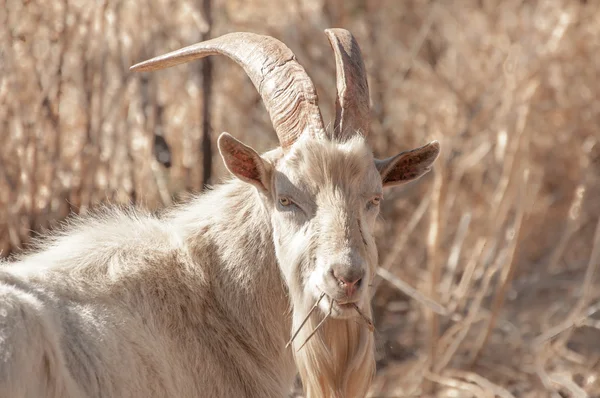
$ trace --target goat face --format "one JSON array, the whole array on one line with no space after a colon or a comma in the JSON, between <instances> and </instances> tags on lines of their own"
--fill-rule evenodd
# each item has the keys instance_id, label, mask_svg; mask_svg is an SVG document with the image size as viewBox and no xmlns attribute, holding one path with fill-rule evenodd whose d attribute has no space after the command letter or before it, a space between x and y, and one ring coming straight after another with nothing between
<instances>
[{"instance_id":1,"label":"goat face","mask_svg":"<svg viewBox=\"0 0 600 398\"><path fill-rule=\"evenodd\" d=\"M273 231L274 244L279 265L290 292L293 305L305 308L313 304L324 294L319 303L320 309L336 318L355 317L354 304L361 308L368 306L370 296L369 287L374 277L378 258L373 232L385 186L401 184L419 177L428 171L439 152L437 141L382 161L374 159L362 136L356 135L345 141L315 138L308 135L303 136L285 152L278 150L262 156L226 133L219 138L219 149L229 170L239 178L257 187L265 207L269 210Z\"/></svg>"},{"instance_id":2,"label":"goat face","mask_svg":"<svg viewBox=\"0 0 600 398\"><path fill-rule=\"evenodd\" d=\"M278 261L293 298L311 305L325 292L325 296L319 305L326 313L332 304L332 317L357 316L351 304L366 305L368 301L368 287L372 280L377 262L377 253L373 235L374 223L379 211L379 205L382 195L382 184L372 156L361 137L343 143L311 139L300 140L287 155L281 158L274 169L270 194L274 240Z\"/></svg>"}]
</instances>

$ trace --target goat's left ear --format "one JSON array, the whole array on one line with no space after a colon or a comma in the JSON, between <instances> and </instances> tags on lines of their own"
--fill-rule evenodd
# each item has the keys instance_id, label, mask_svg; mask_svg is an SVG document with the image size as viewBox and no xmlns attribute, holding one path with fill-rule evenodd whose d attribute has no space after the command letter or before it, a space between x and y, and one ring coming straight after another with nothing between
<instances>
[{"instance_id":1,"label":"goat's left ear","mask_svg":"<svg viewBox=\"0 0 600 398\"><path fill-rule=\"evenodd\" d=\"M218 147L221 155L228 170L238 178L255 186L265 192L269 190L270 185L271 165L267 162L252 148L243 143L227 133L222 133L218 140Z\"/></svg>"},{"instance_id":2,"label":"goat's left ear","mask_svg":"<svg viewBox=\"0 0 600 398\"><path fill-rule=\"evenodd\" d=\"M395 156L382 160L375 160L376 166L380 173L384 187L403 184L416 179L422 176L431 170L432 165L439 155L440 149L440 145L438 141L433 141L428 144L415 149L403 152Z\"/></svg>"}]
</instances>

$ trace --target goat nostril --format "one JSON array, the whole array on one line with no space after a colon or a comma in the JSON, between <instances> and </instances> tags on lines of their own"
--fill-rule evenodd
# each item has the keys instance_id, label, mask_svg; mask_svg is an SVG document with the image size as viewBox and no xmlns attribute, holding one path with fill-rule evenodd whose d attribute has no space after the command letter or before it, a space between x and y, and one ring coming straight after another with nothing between
<instances>
[{"instance_id":1,"label":"goat nostril","mask_svg":"<svg viewBox=\"0 0 600 398\"><path fill-rule=\"evenodd\" d=\"M354 267L350 268L346 267L333 267L328 271L341 288L345 291L347 296L349 297L353 296L356 291L360 288L363 280L364 275L364 271Z\"/></svg>"},{"instance_id":2,"label":"goat nostril","mask_svg":"<svg viewBox=\"0 0 600 398\"><path fill-rule=\"evenodd\" d=\"M362 278L356 279L350 279L340 278L340 280L343 284L347 286L351 286L358 287Z\"/></svg>"}]
</instances>

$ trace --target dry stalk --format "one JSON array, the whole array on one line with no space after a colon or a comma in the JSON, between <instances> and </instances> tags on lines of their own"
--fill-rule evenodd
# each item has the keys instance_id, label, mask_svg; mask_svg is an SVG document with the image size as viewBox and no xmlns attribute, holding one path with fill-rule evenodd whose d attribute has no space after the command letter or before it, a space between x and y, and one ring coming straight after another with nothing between
<instances>
[{"instance_id":1,"label":"dry stalk","mask_svg":"<svg viewBox=\"0 0 600 398\"><path fill-rule=\"evenodd\" d=\"M584 182L577 185L574 191L573 199L569 208L569 212L565 229L560 238L558 243L552 253L549 263L548 268L551 273L556 273L558 269L558 263L564 252L570 239L580 226L581 205L585 196L586 186Z\"/></svg>"},{"instance_id":2,"label":"dry stalk","mask_svg":"<svg viewBox=\"0 0 600 398\"><path fill-rule=\"evenodd\" d=\"M330 306L328 312L325 316L314 329L302 344L297 350L297 352L301 350L314 335L329 317L331 315L333 306L333 301L334 300L330 299Z\"/></svg>"},{"instance_id":3,"label":"dry stalk","mask_svg":"<svg viewBox=\"0 0 600 398\"><path fill-rule=\"evenodd\" d=\"M499 289L497 291L492 306L491 315L486 329L479 336L474 346L471 350L471 361L476 362L480 354L487 342L495 325L496 319L504 301L505 296L515 270L514 256L517 245L519 233L524 213L523 206L518 206L517 213L510 237L509 247L507 249L506 261L500 266L501 272Z\"/></svg>"},{"instance_id":4,"label":"dry stalk","mask_svg":"<svg viewBox=\"0 0 600 398\"><path fill-rule=\"evenodd\" d=\"M497 396L501 398L514 398L516 397L504 388L492 382L488 379L476 373L452 369L450 369L443 373L456 379L460 378L464 379L470 382L474 383L487 390L493 392L494 396Z\"/></svg>"},{"instance_id":5,"label":"dry stalk","mask_svg":"<svg viewBox=\"0 0 600 398\"><path fill-rule=\"evenodd\" d=\"M453 174L453 178L448 182L447 197L444 204L444 210L441 215L443 224L446 224L448 216L451 212L454 206L462 179L466 172L479 164L489 153L492 147L491 143L486 140L460 160L458 164L454 167Z\"/></svg>"},{"instance_id":6,"label":"dry stalk","mask_svg":"<svg viewBox=\"0 0 600 398\"><path fill-rule=\"evenodd\" d=\"M539 349L544 343L567 330L577 327L587 319L600 310L600 302L590 306L583 313L583 309L587 304L593 293L592 289L595 280L594 276L597 272L598 264L600 261L600 218L597 223L594 238L594 243L584 278L583 284L580 297L569 317L562 322L536 337L533 341L534 348Z\"/></svg>"},{"instance_id":7,"label":"dry stalk","mask_svg":"<svg viewBox=\"0 0 600 398\"><path fill-rule=\"evenodd\" d=\"M309 311L304 319L297 329L296 331L286 345L286 349L287 348L292 344L296 337L308 320L311 315L315 310L318 306L321 301L324 297L326 293L322 293L319 298L313 306Z\"/></svg>"},{"instance_id":8,"label":"dry stalk","mask_svg":"<svg viewBox=\"0 0 600 398\"><path fill-rule=\"evenodd\" d=\"M459 260L462 247L467 234L471 219L471 212L466 210L463 214L459 222L454 239L447 262L446 273L443 280L440 285L440 290L443 294L440 302L447 303L452 295L452 283L454 280L455 274Z\"/></svg>"},{"instance_id":9,"label":"dry stalk","mask_svg":"<svg viewBox=\"0 0 600 398\"><path fill-rule=\"evenodd\" d=\"M384 368L379 371L379 377L375 378L374 383L368 397L376 398L377 397L421 397L421 386L428 360L425 355L421 355L402 367L392 366Z\"/></svg>"},{"instance_id":10,"label":"dry stalk","mask_svg":"<svg viewBox=\"0 0 600 398\"><path fill-rule=\"evenodd\" d=\"M400 254L407 243L409 238L414 230L425 214L431 202L432 194L427 194L413 213L406 227L402 231L397 243L393 246L393 250L387 257L385 262L379 267L377 272L381 277L380 269L389 270L397 261ZM373 296L376 292L382 280L376 280L372 289Z\"/></svg>"},{"instance_id":11,"label":"dry stalk","mask_svg":"<svg viewBox=\"0 0 600 398\"><path fill-rule=\"evenodd\" d=\"M355 310L362 319L366 324L367 328L373 333L375 329L373 323L371 319L365 315L355 303L352 304L352 305Z\"/></svg>"},{"instance_id":12,"label":"dry stalk","mask_svg":"<svg viewBox=\"0 0 600 398\"><path fill-rule=\"evenodd\" d=\"M450 361L466 337L472 325L478 320L482 302L488 291L491 281L503 264L507 255L507 249L500 252L496 260L485 273L481 286L478 290L476 295L470 307L467 316L460 325L455 328L460 328L457 336L442 354L438 356L438 359L434 365L433 371L437 372L441 371ZM455 330L452 328L447 331L445 335L450 335Z\"/></svg>"},{"instance_id":13,"label":"dry stalk","mask_svg":"<svg viewBox=\"0 0 600 398\"><path fill-rule=\"evenodd\" d=\"M528 169L523 170L523 179L520 188L520 193L517 208L517 212L510 236L508 257L505 264L502 268L498 289L492 303L491 316L486 329L479 337L474 348L471 353L473 362L477 360L481 351L486 344L495 326L497 316L503 305L505 296L514 274L516 267L514 255L516 250L521 227L524 216L525 206L524 207L528 180Z\"/></svg>"},{"instance_id":14,"label":"dry stalk","mask_svg":"<svg viewBox=\"0 0 600 398\"><path fill-rule=\"evenodd\" d=\"M400 85L402 85L404 81L407 77L417 58L417 56L424 44L430 31L437 14L437 5L434 4L431 8L424 22L421 27L419 32L410 49L410 52L406 62L399 74L401 76Z\"/></svg>"},{"instance_id":15,"label":"dry stalk","mask_svg":"<svg viewBox=\"0 0 600 398\"><path fill-rule=\"evenodd\" d=\"M600 218L599 218L596 225L592 249L584 278L583 284L579 301L577 308L581 310L587 305L592 298L594 293L594 284L600 261Z\"/></svg>"},{"instance_id":16,"label":"dry stalk","mask_svg":"<svg viewBox=\"0 0 600 398\"><path fill-rule=\"evenodd\" d=\"M595 320L587 318L580 322L580 325L583 326L600 330L600 320Z\"/></svg>"},{"instance_id":17,"label":"dry stalk","mask_svg":"<svg viewBox=\"0 0 600 398\"><path fill-rule=\"evenodd\" d=\"M313 306L309 312L290 340L286 345L286 348L290 346L311 315L318 306L320 302L326 294L322 293L318 300ZM314 329L299 348L296 351L300 351L307 343L324 323L330 316L332 312L334 300L330 298L330 306L328 312L325 316ZM352 306L364 322L370 331L374 333L374 326L372 320L363 313L356 304L353 303Z\"/></svg>"},{"instance_id":18,"label":"dry stalk","mask_svg":"<svg viewBox=\"0 0 600 398\"><path fill-rule=\"evenodd\" d=\"M453 300L449 305L449 310L453 312L460 308L465 301L475 270L483 255L487 240L487 237L480 237L477 241L465 268L457 288L453 291Z\"/></svg>"},{"instance_id":19,"label":"dry stalk","mask_svg":"<svg viewBox=\"0 0 600 398\"><path fill-rule=\"evenodd\" d=\"M286 348L290 346L302 329L308 320L310 316L315 310L325 295L325 293L321 293L321 295L317 301L312 307L290 340L285 346ZM329 299L329 310L325 316L313 330L304 341L300 347L295 351L300 351L308 342L321 327L330 316L333 309L333 299ZM364 322L371 333L375 332L375 326L373 325L373 321L360 310L357 305L353 303L352 306Z\"/></svg>"},{"instance_id":20,"label":"dry stalk","mask_svg":"<svg viewBox=\"0 0 600 398\"><path fill-rule=\"evenodd\" d=\"M546 386L552 385L551 379L546 372L545 365L548 355L540 355L546 347L545 353L551 348L557 351L565 347L566 343L570 338L573 330L581 325L596 312L600 309L600 303L591 306L584 311L585 308L593 298L593 285L595 281L595 277L600 259L600 219L598 219L593 239L592 248L584 277L583 283L578 300L570 314L564 321L553 327L551 327L533 340L533 350L538 353L537 364L537 373ZM569 213L570 218L575 220L579 219L579 214L581 205L586 189L586 181L589 174L589 157L584 155L582 162L584 170L583 182L578 185L579 190L576 193L576 197L571 205ZM548 347L547 342L561 333L563 335ZM584 154L586 145L584 144Z\"/></svg>"},{"instance_id":21,"label":"dry stalk","mask_svg":"<svg viewBox=\"0 0 600 398\"><path fill-rule=\"evenodd\" d=\"M150 160L150 164L151 168L162 203L165 207L172 204L172 199L168 189L168 186L165 175L158 162L155 158Z\"/></svg>"},{"instance_id":22,"label":"dry stalk","mask_svg":"<svg viewBox=\"0 0 600 398\"><path fill-rule=\"evenodd\" d=\"M434 181L432 191L432 204L430 208L430 223L427 244L427 257L429 277L429 296L435 301L439 293L437 291L439 284L441 272L441 265L439 259L438 249L440 230L440 204L442 187L443 183L442 174L439 170L434 174ZM425 312L428 323L429 334L428 339L429 350L430 370L436 361L437 344L438 344L440 330L440 323L438 315L435 311L429 310ZM426 393L434 391L434 384L426 383L423 387Z\"/></svg>"},{"instance_id":23,"label":"dry stalk","mask_svg":"<svg viewBox=\"0 0 600 398\"><path fill-rule=\"evenodd\" d=\"M420 292L406 283L386 269L380 267L377 271L378 275L387 281L400 291L407 295L421 304L440 315L445 316L449 315L451 313L445 307L430 297Z\"/></svg>"},{"instance_id":24,"label":"dry stalk","mask_svg":"<svg viewBox=\"0 0 600 398\"><path fill-rule=\"evenodd\" d=\"M535 359L536 373L546 387L550 389L557 384L568 390L575 397L587 397L585 392L569 379L561 376L551 375L546 371L545 365L552 352L565 346L574 328L583 324L587 319L600 310L600 302L594 304L587 308L583 314L580 314L591 298L594 279L600 259L600 218L596 226L593 245L582 287L580 297L573 310L566 320L544 332L533 340L533 349L537 354ZM558 341L553 344L546 344L548 341L561 333L564 333Z\"/></svg>"},{"instance_id":25,"label":"dry stalk","mask_svg":"<svg viewBox=\"0 0 600 398\"><path fill-rule=\"evenodd\" d=\"M575 398L589 398L589 396L585 390L584 390L575 383L569 375L562 373L555 372L548 375L550 381L557 386L561 387L569 392L569 396Z\"/></svg>"},{"instance_id":26,"label":"dry stalk","mask_svg":"<svg viewBox=\"0 0 600 398\"><path fill-rule=\"evenodd\" d=\"M524 370L520 371L503 364L495 362L490 361L483 358L478 362L478 367L486 369L492 374L494 373L512 381L521 382L519 383L526 382L529 378L530 374Z\"/></svg>"},{"instance_id":27,"label":"dry stalk","mask_svg":"<svg viewBox=\"0 0 600 398\"><path fill-rule=\"evenodd\" d=\"M444 376L430 372L425 373L425 378L438 384L468 392L474 397L481 398L494 398L494 394L492 391L486 390L475 384L455 379L450 377Z\"/></svg>"},{"instance_id":28,"label":"dry stalk","mask_svg":"<svg viewBox=\"0 0 600 398\"><path fill-rule=\"evenodd\" d=\"M556 351L561 357L569 361L578 365L582 366L586 363L586 359L585 355L576 352L570 349L566 346L557 346ZM578 326L582 326L581 322Z\"/></svg>"},{"instance_id":29,"label":"dry stalk","mask_svg":"<svg viewBox=\"0 0 600 398\"><path fill-rule=\"evenodd\" d=\"M203 155L202 161L203 167L202 186L203 188L209 184L212 173L212 161L211 126L213 87L213 60L210 56L201 60L199 67L202 83L202 142L201 151ZM202 0L202 10L204 26L206 30L201 34L201 40L207 40L211 37L213 23L212 20L212 0Z\"/></svg>"},{"instance_id":30,"label":"dry stalk","mask_svg":"<svg viewBox=\"0 0 600 398\"><path fill-rule=\"evenodd\" d=\"M485 319L478 311L470 316L455 324L446 330L440 339L438 346L437 362L433 365L433 370L438 373L442 371L448 365L468 334L471 325Z\"/></svg>"},{"instance_id":31,"label":"dry stalk","mask_svg":"<svg viewBox=\"0 0 600 398\"><path fill-rule=\"evenodd\" d=\"M545 346L544 349L540 349L537 354L534 358L534 366L535 372L546 389L553 390L553 385L551 380L545 368L545 365L549 357L554 354L552 350L551 346Z\"/></svg>"}]
</instances>

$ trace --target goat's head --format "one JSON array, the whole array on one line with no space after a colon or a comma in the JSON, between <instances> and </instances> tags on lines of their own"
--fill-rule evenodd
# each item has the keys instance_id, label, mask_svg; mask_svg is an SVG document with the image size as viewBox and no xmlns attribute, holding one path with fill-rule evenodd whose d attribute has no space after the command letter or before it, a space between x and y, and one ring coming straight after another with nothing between
<instances>
[{"instance_id":1,"label":"goat's head","mask_svg":"<svg viewBox=\"0 0 600 398\"><path fill-rule=\"evenodd\" d=\"M369 96L366 74L359 47L350 33L342 29L329 29L326 33L335 54L337 77L336 121L330 132L324 128L314 85L289 48L274 38L248 33L233 33L172 52L135 65L132 70L148 71L165 68L213 54L229 56L244 68L262 97L280 142L280 148L262 155L224 132L218 139L219 150L229 171L240 179L255 186L271 217L277 259L289 289L294 313L294 325L298 327L311 307L317 301L322 312L331 315L331 323L352 323L345 319L357 316L357 308L370 315L370 288L377 265L377 253L373 235L374 224L385 187L402 184L420 177L429 171L439 152L439 144L434 141L422 147L382 160L374 159L364 139L369 131ZM358 336L354 342L363 348L344 349L344 359L353 370L332 370L341 385L329 391L343 391L348 388L351 372L360 372L359 363L352 363L353 357L373 348ZM338 360L331 359L331 367L339 367ZM320 336L322 343L331 345L324 336ZM335 355L336 349L330 347L329 355ZM355 386L360 391L365 386Z\"/></svg>"}]
</instances>

